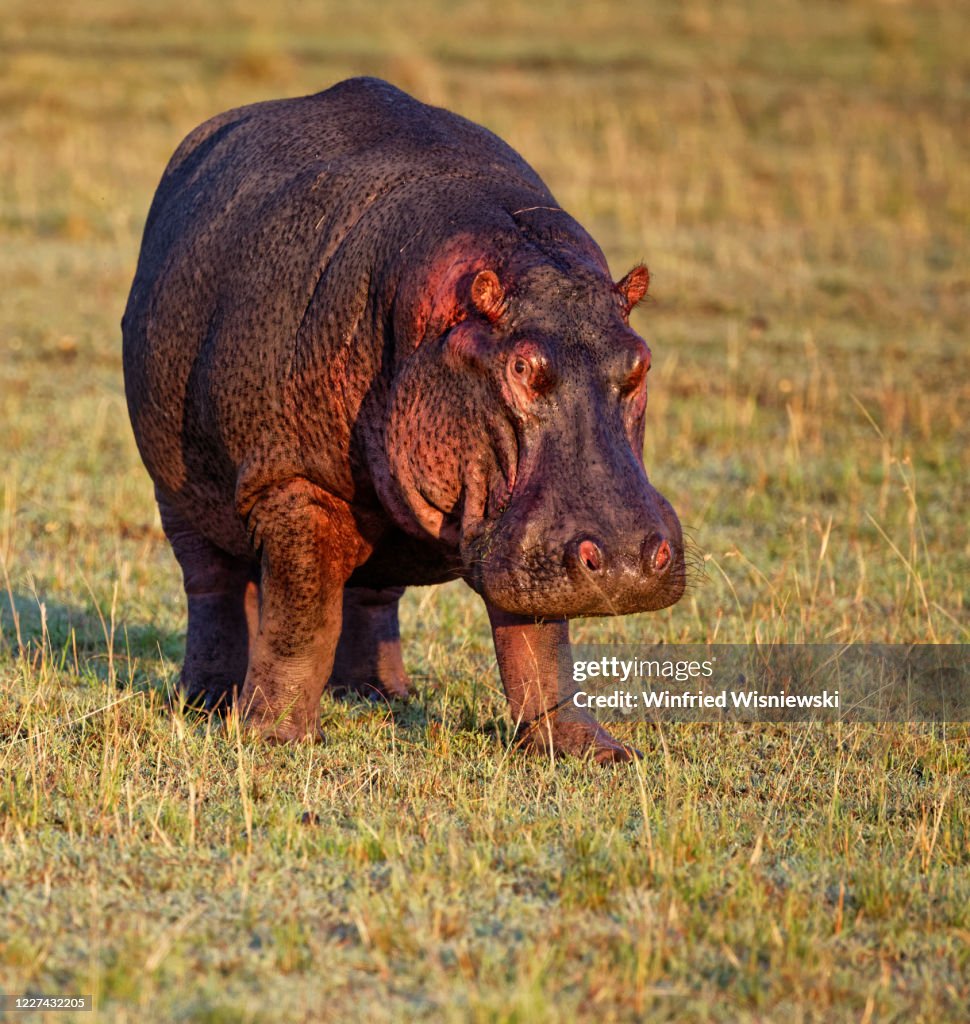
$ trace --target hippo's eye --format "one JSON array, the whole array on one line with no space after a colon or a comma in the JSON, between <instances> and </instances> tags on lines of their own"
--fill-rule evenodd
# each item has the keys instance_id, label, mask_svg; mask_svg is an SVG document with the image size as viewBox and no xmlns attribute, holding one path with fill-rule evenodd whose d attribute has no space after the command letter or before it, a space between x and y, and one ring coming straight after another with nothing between
<instances>
[{"instance_id":1,"label":"hippo's eye","mask_svg":"<svg viewBox=\"0 0 970 1024\"><path fill-rule=\"evenodd\" d=\"M628 362L624 368L622 381L619 386L619 390L622 395L629 395L638 390L644 382L651 365L651 355L648 347L641 341L630 352Z\"/></svg>"},{"instance_id":2,"label":"hippo's eye","mask_svg":"<svg viewBox=\"0 0 970 1024\"><path fill-rule=\"evenodd\" d=\"M643 382L650 367L649 361L645 362L638 362L635 366L629 373L620 388L621 394L629 394L637 390Z\"/></svg>"},{"instance_id":3,"label":"hippo's eye","mask_svg":"<svg viewBox=\"0 0 970 1024\"><path fill-rule=\"evenodd\" d=\"M524 342L516 346L508 361L507 370L509 381L522 398L530 400L549 390L554 382L554 374L548 355L540 345L532 342Z\"/></svg>"}]
</instances>

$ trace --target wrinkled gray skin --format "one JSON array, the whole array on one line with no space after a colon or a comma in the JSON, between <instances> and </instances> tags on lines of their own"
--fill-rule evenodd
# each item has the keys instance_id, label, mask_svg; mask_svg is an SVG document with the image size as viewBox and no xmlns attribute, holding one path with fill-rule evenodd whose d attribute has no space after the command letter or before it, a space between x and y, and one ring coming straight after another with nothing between
<instances>
[{"instance_id":1,"label":"wrinkled gray skin","mask_svg":"<svg viewBox=\"0 0 970 1024\"><path fill-rule=\"evenodd\" d=\"M557 705L557 668L568 653L567 618L663 608L679 599L684 586L681 528L671 507L648 482L642 460L648 348L626 319L649 282L642 266L614 286L601 251L518 155L488 131L373 79L354 79L307 98L265 103L223 113L193 131L174 155L156 192L123 324L126 393L138 447L154 482L164 528L183 570L189 618L182 688L188 701L216 708L237 693L248 722L264 736L284 742L316 733L322 689L404 698L410 690L400 651L396 606L405 586L464 578L483 597L490 617L502 680L525 743L543 749L624 760L632 753L584 713Z\"/></svg>"}]
</instances>

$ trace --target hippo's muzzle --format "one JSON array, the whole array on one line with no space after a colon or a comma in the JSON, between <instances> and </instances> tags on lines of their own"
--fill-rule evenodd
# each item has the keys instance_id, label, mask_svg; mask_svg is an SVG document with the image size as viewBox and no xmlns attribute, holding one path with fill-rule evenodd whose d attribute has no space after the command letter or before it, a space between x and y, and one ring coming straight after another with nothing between
<instances>
[{"instance_id":1,"label":"hippo's muzzle","mask_svg":"<svg viewBox=\"0 0 970 1024\"><path fill-rule=\"evenodd\" d=\"M492 604L508 612L542 618L560 618L624 614L657 610L675 604L684 593L686 575L683 538L679 520L667 500L649 487L649 509L640 508L641 515L618 515L616 509L604 510L600 516L585 514L580 527L572 516L565 517L555 528L543 530L534 522L520 520L512 506L493 531L488 532L475 546L477 552L469 567L471 584Z\"/></svg>"}]
</instances>

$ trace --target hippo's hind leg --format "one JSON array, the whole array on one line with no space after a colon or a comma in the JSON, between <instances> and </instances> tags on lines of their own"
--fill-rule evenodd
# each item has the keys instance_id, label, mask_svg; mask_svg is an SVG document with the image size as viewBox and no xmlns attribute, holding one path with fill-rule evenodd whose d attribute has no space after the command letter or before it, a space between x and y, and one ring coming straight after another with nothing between
<instances>
[{"instance_id":1,"label":"hippo's hind leg","mask_svg":"<svg viewBox=\"0 0 970 1024\"><path fill-rule=\"evenodd\" d=\"M157 494L163 528L181 567L188 608L188 621L185 658L179 688L188 704L208 710L225 709L231 702L234 689L241 689L246 675L251 631L254 626L258 596L257 567L251 560L232 557L203 537L163 495Z\"/></svg>"},{"instance_id":2,"label":"hippo's hind leg","mask_svg":"<svg viewBox=\"0 0 970 1024\"><path fill-rule=\"evenodd\" d=\"M251 725L269 740L290 741L317 734L320 698L331 671L340 634L344 585L365 552L370 550L357 530L349 506L307 481L297 478L263 492L245 517L255 545L261 556L259 621L240 703L241 710Z\"/></svg>"},{"instance_id":3,"label":"hippo's hind leg","mask_svg":"<svg viewBox=\"0 0 970 1024\"><path fill-rule=\"evenodd\" d=\"M330 692L336 696L356 695L372 699L406 699L410 694L410 682L402 660L397 606L405 588L397 587L377 590L361 587L347 587L344 592L343 607L343 623L329 684Z\"/></svg>"}]
</instances>

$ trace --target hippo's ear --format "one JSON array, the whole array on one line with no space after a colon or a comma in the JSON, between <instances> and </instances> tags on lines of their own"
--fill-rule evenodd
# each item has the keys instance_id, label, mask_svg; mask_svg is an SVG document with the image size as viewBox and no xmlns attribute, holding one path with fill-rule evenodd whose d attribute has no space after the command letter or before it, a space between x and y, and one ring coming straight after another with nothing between
<instances>
[{"instance_id":1,"label":"hippo's ear","mask_svg":"<svg viewBox=\"0 0 970 1024\"><path fill-rule=\"evenodd\" d=\"M627 315L645 296L649 287L650 275L648 268L642 264L638 264L615 286L625 301L625 311Z\"/></svg>"},{"instance_id":2,"label":"hippo's ear","mask_svg":"<svg viewBox=\"0 0 970 1024\"><path fill-rule=\"evenodd\" d=\"M506 310L506 300L504 290L495 272L487 268L478 272L472 282L470 289L471 302L475 309L492 322L498 320Z\"/></svg>"}]
</instances>

